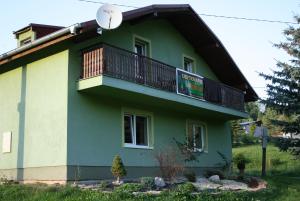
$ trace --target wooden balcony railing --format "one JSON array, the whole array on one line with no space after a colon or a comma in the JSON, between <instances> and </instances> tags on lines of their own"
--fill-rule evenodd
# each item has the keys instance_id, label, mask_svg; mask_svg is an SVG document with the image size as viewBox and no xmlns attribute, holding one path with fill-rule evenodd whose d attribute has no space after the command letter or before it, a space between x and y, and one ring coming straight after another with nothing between
<instances>
[{"instance_id":1,"label":"wooden balcony railing","mask_svg":"<svg viewBox=\"0 0 300 201\"><path fill-rule=\"evenodd\" d=\"M83 51L83 58L81 79L85 79L100 75L106 75L115 78L124 80L170 92L176 93L176 68L167 64L161 62L132 52L105 44L101 44L100 46ZM244 111L244 96L243 92L218 82L213 81L204 77L204 99L209 102L210 102L242 111Z\"/></svg>"}]
</instances>

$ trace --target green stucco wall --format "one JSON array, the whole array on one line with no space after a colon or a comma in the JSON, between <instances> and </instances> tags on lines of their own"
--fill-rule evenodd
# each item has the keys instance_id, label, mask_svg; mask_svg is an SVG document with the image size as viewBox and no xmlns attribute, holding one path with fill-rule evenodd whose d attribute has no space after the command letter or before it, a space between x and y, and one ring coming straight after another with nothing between
<instances>
[{"instance_id":1,"label":"green stucco wall","mask_svg":"<svg viewBox=\"0 0 300 201\"><path fill-rule=\"evenodd\" d=\"M217 163L221 162L221 158L217 154L218 149L230 158L231 156L231 146L230 133L226 121L222 120L208 120L197 115L185 113L181 113L163 108L159 108L159 106L153 107L123 102L122 100L112 99L109 97L84 94L79 94L78 104L73 100L70 106L74 104L78 108L69 111L68 138L68 165L95 166L110 166L114 155L120 154L125 165L130 166L158 166L154 158L155 151L162 150L169 146L175 146L173 139L174 138L183 142L185 138L186 130L186 119L201 121L207 123L208 139L208 153L201 154L199 158L200 162L194 165L201 167L212 167L217 165ZM153 113L154 141L154 150L129 148L123 147L122 138L122 107L137 109Z\"/></svg>"},{"instance_id":2,"label":"green stucco wall","mask_svg":"<svg viewBox=\"0 0 300 201\"><path fill-rule=\"evenodd\" d=\"M76 51L82 48L94 45L102 41L127 50L133 51L134 39L135 36L143 38L150 42L151 50L151 57L155 59L163 62L178 68L182 68L183 62L183 55L191 57L195 59L196 67L196 72L201 75L212 79L217 80L217 78L205 62L194 50L192 46L168 21L164 20L148 20L137 24L132 25L128 23L123 23L118 29L109 31L103 31L103 34L79 44L72 48Z\"/></svg>"},{"instance_id":3,"label":"green stucco wall","mask_svg":"<svg viewBox=\"0 0 300 201\"><path fill-rule=\"evenodd\" d=\"M153 156L156 151L174 143L173 138L183 141L185 137L186 120L190 119L204 122L207 126L208 136L208 153L203 153L199 158L200 163L186 165L197 167L213 167L222 160L217 154L217 151L222 151L226 156L231 157L231 143L229 129L226 118L213 118L214 112L207 117L208 111L201 110L193 111L192 107L183 110L184 106L179 104L169 109L167 105L153 99L151 103L146 103L124 99L115 94L109 95L111 89L106 89L106 93L90 93L86 90L77 91L77 84L81 70L81 50L90 46L98 44L102 41L132 51L133 47L133 36L137 35L151 41L151 57L176 67L181 67L184 54L196 59L197 71L200 75L217 80L217 78L202 59L197 55L192 47L172 25L164 20L148 20L144 22L132 25L125 22L118 30L104 31L103 34L80 43L66 43L55 48L49 48L19 61L23 65L0 74L0 134L6 131L13 131L12 153L0 153L0 169L28 168L29 176L23 178L34 178L33 172L39 167L54 167L49 169L52 176L56 166L58 171L57 178L62 179L68 174L66 166L84 166L88 167L99 166L110 166L115 154L120 154L126 166L135 167L152 167L157 165ZM149 150L126 148L122 147L122 137L121 112L123 107L142 110L153 113L154 129L154 150ZM129 95L131 100L139 100L140 96L134 93ZM69 50L63 50L69 45ZM0 137L0 146L2 143L2 137ZM4 66L9 67L10 63ZM99 89L95 87L94 91Z\"/></svg>"},{"instance_id":4,"label":"green stucco wall","mask_svg":"<svg viewBox=\"0 0 300 201\"><path fill-rule=\"evenodd\" d=\"M113 90L104 94L98 93L91 93L87 90L77 91L76 82L81 69L81 65L80 50L96 44L102 41L132 51L133 49L133 36L138 35L151 41L152 58L156 59L177 67L181 67L183 54L196 58L197 72L202 75L213 79L217 79L216 77L201 58L195 53L192 47L178 32L173 26L166 21L162 20L150 20L143 23L134 25L124 24L119 29L106 32L96 38L77 44L70 49L69 62L69 88L68 111L68 151L67 160L68 165L77 166L110 166L114 155L120 154L126 166L135 167L152 167L157 166L154 156L155 152L169 145L175 146L173 138L184 141L186 132L186 120L191 119L201 121L207 123L208 137L208 153L204 153L199 156L199 163L193 164L187 164L187 166L208 167L215 167L221 160L216 151L221 151L229 158L231 158L231 142L229 128L226 119L212 119L213 113L210 118L206 118L201 112L198 115L193 112L180 112L183 110L169 109L167 104L154 103L153 105L133 102L123 99L116 94L110 97L109 93L115 93ZM124 107L152 112L154 119L154 150L144 149L125 148L122 144L122 109ZM132 93L129 98L138 100L139 96ZM95 91L101 88L95 88Z\"/></svg>"},{"instance_id":5,"label":"green stucco wall","mask_svg":"<svg viewBox=\"0 0 300 201\"><path fill-rule=\"evenodd\" d=\"M22 66L10 71L0 74L0 135L0 145L2 145L2 133L8 131L12 131L12 153L2 153L2 148L0 151L0 169L22 168L50 166L66 165L67 112L67 94L68 50L58 53L30 63L27 63Z\"/></svg>"},{"instance_id":6,"label":"green stucco wall","mask_svg":"<svg viewBox=\"0 0 300 201\"><path fill-rule=\"evenodd\" d=\"M18 106L21 100L22 90L22 74L24 78L24 73L23 68L19 67L20 68L15 69L4 74L0 74L0 84L1 88L0 93L0 136L0 168L3 169L15 168L17 165L18 145L19 135L18 137L19 129L20 115ZM2 133L12 131L12 142L11 153L2 153Z\"/></svg>"}]
</instances>

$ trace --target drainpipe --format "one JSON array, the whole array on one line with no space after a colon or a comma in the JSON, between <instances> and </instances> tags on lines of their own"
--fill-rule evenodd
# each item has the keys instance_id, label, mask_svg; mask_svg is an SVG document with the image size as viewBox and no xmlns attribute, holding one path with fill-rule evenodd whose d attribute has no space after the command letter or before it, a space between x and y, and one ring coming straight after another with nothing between
<instances>
[{"instance_id":1,"label":"drainpipe","mask_svg":"<svg viewBox=\"0 0 300 201\"><path fill-rule=\"evenodd\" d=\"M23 46L17 48L1 55L0 56L0 60L4 59L13 55L21 52L48 41L63 35L67 33L76 34L77 29L81 27L81 25L82 24L78 23L65 28L64 28L50 34L38 39L33 41L30 43Z\"/></svg>"}]
</instances>

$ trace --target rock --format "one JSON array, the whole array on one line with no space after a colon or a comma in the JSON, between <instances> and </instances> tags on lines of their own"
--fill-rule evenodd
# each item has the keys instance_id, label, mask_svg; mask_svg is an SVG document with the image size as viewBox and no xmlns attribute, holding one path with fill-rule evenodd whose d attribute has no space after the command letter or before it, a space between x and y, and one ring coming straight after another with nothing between
<instances>
[{"instance_id":1,"label":"rock","mask_svg":"<svg viewBox=\"0 0 300 201\"><path fill-rule=\"evenodd\" d=\"M159 187L165 187L166 185L164 179L160 177L155 177L154 181L156 186Z\"/></svg>"},{"instance_id":2,"label":"rock","mask_svg":"<svg viewBox=\"0 0 300 201\"><path fill-rule=\"evenodd\" d=\"M222 187L219 188L222 190L248 190L248 185L244 183L231 180L222 180L221 183L222 183Z\"/></svg>"},{"instance_id":3,"label":"rock","mask_svg":"<svg viewBox=\"0 0 300 201\"><path fill-rule=\"evenodd\" d=\"M199 177L201 178L197 178L196 182L199 183L210 183L210 181L206 178L205 178Z\"/></svg>"},{"instance_id":4,"label":"rock","mask_svg":"<svg viewBox=\"0 0 300 201\"><path fill-rule=\"evenodd\" d=\"M193 184L197 190L201 191L204 190L208 190L217 189L221 187L221 186L222 185L211 182L207 181L209 182L198 183L197 181L197 183L193 183Z\"/></svg>"},{"instance_id":5,"label":"rock","mask_svg":"<svg viewBox=\"0 0 300 201\"><path fill-rule=\"evenodd\" d=\"M219 183L220 182L220 178L219 175L214 175L210 177L209 178L208 180L212 182Z\"/></svg>"},{"instance_id":6,"label":"rock","mask_svg":"<svg viewBox=\"0 0 300 201\"><path fill-rule=\"evenodd\" d=\"M185 182L188 180L184 177L179 177L175 178L176 179L172 182L175 184L180 184Z\"/></svg>"},{"instance_id":7,"label":"rock","mask_svg":"<svg viewBox=\"0 0 300 201\"><path fill-rule=\"evenodd\" d=\"M204 190L210 190L217 189L222 186L219 184L215 184L217 183L212 182L206 178L202 178L202 177L200 178L198 177L195 183L192 184L197 188L197 190L201 191Z\"/></svg>"},{"instance_id":8,"label":"rock","mask_svg":"<svg viewBox=\"0 0 300 201\"><path fill-rule=\"evenodd\" d=\"M112 184L118 186L123 184L125 182L121 180L119 182L117 181L113 181Z\"/></svg>"},{"instance_id":9,"label":"rock","mask_svg":"<svg viewBox=\"0 0 300 201\"><path fill-rule=\"evenodd\" d=\"M162 191L158 191L150 190L152 191L148 191L145 193L152 195L157 195L161 194Z\"/></svg>"}]
</instances>

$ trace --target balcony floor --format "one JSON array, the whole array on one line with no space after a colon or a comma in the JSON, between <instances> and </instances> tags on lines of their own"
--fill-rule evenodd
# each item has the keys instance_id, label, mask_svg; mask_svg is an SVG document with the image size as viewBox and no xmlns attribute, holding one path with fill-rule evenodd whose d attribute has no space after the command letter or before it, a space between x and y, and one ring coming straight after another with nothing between
<instances>
[{"instance_id":1,"label":"balcony floor","mask_svg":"<svg viewBox=\"0 0 300 201\"><path fill-rule=\"evenodd\" d=\"M118 79L103 75L95 77L79 80L77 84L77 89L79 92L98 95L119 99L119 100L132 103L137 103L141 104L150 105L154 107L160 107L166 109L166 108L179 111L177 112L185 112L194 113L200 116L208 118L217 118L232 120L234 119L247 118L248 114L244 112L214 104L203 100L200 100L161 90L126 81Z\"/></svg>"}]
</instances>

